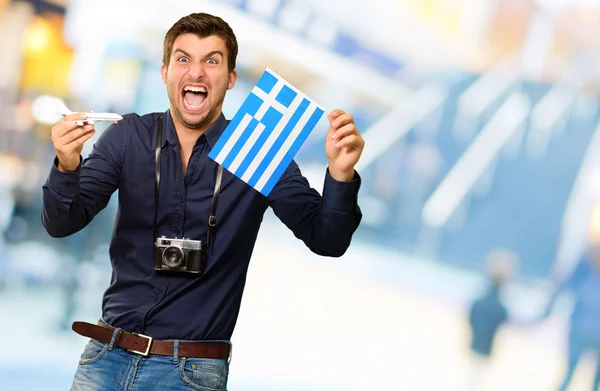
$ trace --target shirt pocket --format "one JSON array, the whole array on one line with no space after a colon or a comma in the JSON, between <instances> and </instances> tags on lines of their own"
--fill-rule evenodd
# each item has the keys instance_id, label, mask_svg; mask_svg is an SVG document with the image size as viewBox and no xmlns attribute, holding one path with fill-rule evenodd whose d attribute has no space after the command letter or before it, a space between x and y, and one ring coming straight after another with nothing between
<instances>
[{"instance_id":1,"label":"shirt pocket","mask_svg":"<svg viewBox=\"0 0 600 391\"><path fill-rule=\"evenodd\" d=\"M225 360L215 359L189 358L182 358L179 368L181 377L184 382L191 387L197 390L204 391L221 391L226 390L227 379L228 375L228 364Z\"/></svg>"}]
</instances>

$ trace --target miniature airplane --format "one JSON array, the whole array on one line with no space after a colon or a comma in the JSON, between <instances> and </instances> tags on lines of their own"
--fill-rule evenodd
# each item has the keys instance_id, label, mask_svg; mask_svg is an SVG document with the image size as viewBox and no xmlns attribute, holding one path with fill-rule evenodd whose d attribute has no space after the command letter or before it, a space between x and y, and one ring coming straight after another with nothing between
<instances>
[{"instance_id":1,"label":"miniature airplane","mask_svg":"<svg viewBox=\"0 0 600 391\"><path fill-rule=\"evenodd\" d=\"M92 125L96 122L102 121L106 121L117 122L123 119L121 115L114 113L96 113L92 111L90 112L84 112L80 114L86 114L87 119L83 121L68 121L64 123L71 123L75 122L78 126L82 126L86 123ZM77 112L73 112L67 108L63 103L61 108L60 113L63 117L73 114L77 114Z\"/></svg>"}]
</instances>

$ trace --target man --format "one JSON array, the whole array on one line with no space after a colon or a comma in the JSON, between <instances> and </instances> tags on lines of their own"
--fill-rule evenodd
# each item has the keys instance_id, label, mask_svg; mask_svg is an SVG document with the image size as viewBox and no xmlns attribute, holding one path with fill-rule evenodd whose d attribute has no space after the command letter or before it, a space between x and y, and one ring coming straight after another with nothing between
<instances>
[{"instance_id":1,"label":"man","mask_svg":"<svg viewBox=\"0 0 600 391\"><path fill-rule=\"evenodd\" d=\"M484 293L478 297L470 306L468 314L468 319L471 332L470 351L471 351L468 383L465 389L470 390L484 389L485 379L497 334L501 326L507 322L509 317L506 307L501 298L502 293L508 281L514 273L517 263L517 256L511 252L504 250L494 249L487 254L488 272L488 286Z\"/></svg>"},{"instance_id":2,"label":"man","mask_svg":"<svg viewBox=\"0 0 600 391\"><path fill-rule=\"evenodd\" d=\"M170 100L169 111L141 116L130 114L104 132L85 161L81 163L82 144L94 134L93 125L78 126L73 121L86 120L82 113L68 116L52 128L52 139L58 156L43 189L44 200L42 221L49 234L55 237L71 235L84 227L107 203L113 192L119 188L119 205L110 250L113 271L110 285L104 294L101 319L97 325L75 322L72 329L91 338L82 355L73 384L73 390L136 389L150 390L226 389L231 337L238 314L248 266L263 214L268 206L313 252L326 256L340 256L346 251L362 216L356 200L361 180L354 169L365 145L350 114L335 109L328 117L330 124L325 147L329 163L322 196L309 186L295 162L291 163L267 198L228 172L219 170L219 165L207 156L228 123L221 112L226 91L234 87L237 78L235 64L238 48L235 36L229 25L219 18L205 14L192 14L179 20L166 34L161 72ZM193 255L194 266L180 273L169 272L169 265L178 260L175 251L167 255L154 242L163 236L201 241L205 257ZM194 263L197 258L202 260L199 267Z\"/></svg>"},{"instance_id":3,"label":"man","mask_svg":"<svg viewBox=\"0 0 600 391\"><path fill-rule=\"evenodd\" d=\"M558 387L558 391L566 391L569 387L576 369L582 357L587 354L595 357L595 365L592 370L593 380L590 390L595 391L600 390L600 255L600 244L595 233L591 241L581 256L573 270L557 283L553 289L552 294L541 315L535 322L539 322L548 319L552 313L557 302L564 294L570 294L573 306L569 314L568 329L566 370Z\"/></svg>"}]
</instances>

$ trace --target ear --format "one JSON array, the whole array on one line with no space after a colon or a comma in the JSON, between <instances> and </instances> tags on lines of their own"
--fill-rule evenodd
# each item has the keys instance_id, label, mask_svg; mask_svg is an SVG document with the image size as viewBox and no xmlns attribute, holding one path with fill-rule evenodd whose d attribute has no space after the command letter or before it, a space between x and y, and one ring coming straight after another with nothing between
<instances>
[{"instance_id":1,"label":"ear","mask_svg":"<svg viewBox=\"0 0 600 391\"><path fill-rule=\"evenodd\" d=\"M237 79L237 73L235 70L230 73L228 87L227 89L230 90L234 87Z\"/></svg>"},{"instance_id":2,"label":"ear","mask_svg":"<svg viewBox=\"0 0 600 391\"><path fill-rule=\"evenodd\" d=\"M167 67L163 64L161 67L161 76L164 84L166 84L167 71Z\"/></svg>"}]
</instances>

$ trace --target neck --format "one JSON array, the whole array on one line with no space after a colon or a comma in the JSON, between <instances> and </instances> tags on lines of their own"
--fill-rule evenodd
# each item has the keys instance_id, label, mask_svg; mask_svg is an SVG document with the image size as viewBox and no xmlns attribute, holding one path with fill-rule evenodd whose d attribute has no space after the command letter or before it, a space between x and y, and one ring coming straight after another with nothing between
<instances>
[{"instance_id":1,"label":"neck","mask_svg":"<svg viewBox=\"0 0 600 391\"><path fill-rule=\"evenodd\" d=\"M203 134L217 121L220 116L221 112L219 111L217 115L209 121L204 126L196 128L190 128L184 125L177 116L173 114L174 112L171 108L171 117L179 140L181 144L190 143L195 143L198 138Z\"/></svg>"}]
</instances>

